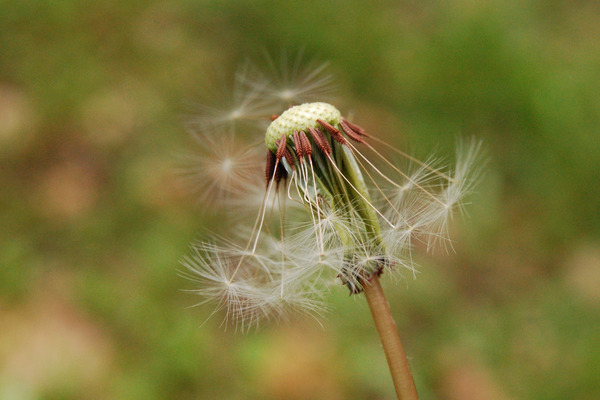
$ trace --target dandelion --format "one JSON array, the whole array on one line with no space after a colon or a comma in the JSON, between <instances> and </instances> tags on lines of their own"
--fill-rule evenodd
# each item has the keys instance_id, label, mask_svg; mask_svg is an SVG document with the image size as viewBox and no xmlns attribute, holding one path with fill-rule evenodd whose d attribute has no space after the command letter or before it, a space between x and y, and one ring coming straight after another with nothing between
<instances>
[{"instance_id":1,"label":"dandelion","mask_svg":"<svg viewBox=\"0 0 600 400\"><path fill-rule=\"evenodd\" d=\"M216 310L225 310L226 321L232 321L244 331L264 319L285 317L290 309L318 316L324 308L324 295L331 287L332 277L344 284L352 295L364 293L379 331L399 398L416 398L416 392L401 343L379 281L381 274L415 273L411 254L415 241L425 242L430 249L440 242L448 243L448 224L454 210L460 207L465 196L472 190L476 175L480 143L474 140L458 146L454 168L444 168L441 162L432 159L424 162L390 146L345 117L331 104L313 101L292 106L271 119L264 137L265 165L261 196L254 219L243 228L238 227L225 239L216 239L193 246L193 254L183 260L188 276L199 284L193 291L202 297L201 304L214 303ZM241 181L244 174L229 169L228 161L245 166L243 156L222 159L223 147L234 149L234 143L216 144L215 139L206 139L207 147L214 152L214 158L209 158L218 168L216 174L209 167L202 173L215 177L201 188L206 191L217 190L217 186ZM273 90L269 84L247 84L253 93L263 101L270 96L283 101L282 92ZM409 168L401 168L384 156L380 147L388 147L409 164ZM322 68L311 73L303 72L313 82L329 85L329 79L321 78ZM300 88L294 90L303 101L307 95ZM223 190L230 194L237 194L235 190Z\"/></svg>"}]
</instances>

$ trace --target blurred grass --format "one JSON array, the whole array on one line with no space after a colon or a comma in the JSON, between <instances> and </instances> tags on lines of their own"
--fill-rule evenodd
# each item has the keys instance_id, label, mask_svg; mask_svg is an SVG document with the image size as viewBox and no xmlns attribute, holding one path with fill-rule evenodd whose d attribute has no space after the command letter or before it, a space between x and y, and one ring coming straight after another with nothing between
<instances>
[{"instance_id":1,"label":"blurred grass","mask_svg":"<svg viewBox=\"0 0 600 400\"><path fill-rule=\"evenodd\" d=\"M218 316L201 325L210 309L187 309L196 299L180 291L190 285L177 276L177 260L186 253L188 243L207 227L191 194L174 177L174 154L189 145L182 125L189 107L210 85L214 70L233 71L245 58L301 49L329 61L342 87L344 102L369 129L426 155L434 147L447 154L458 135L483 137L490 159L484 180L468 208L471 217L458 219L454 230L456 253L421 257L421 274L387 287L422 399L596 399L600 394L598 333L600 329L600 148L598 141L600 114L600 8L596 2L483 1L421 2L171 1L173 2L0 1L0 223L0 397L8 399L164 398L247 399L370 399L389 398L393 393L386 366L363 299L349 298L342 289L331 291L332 311L321 327L300 318L243 337L220 327Z\"/></svg>"}]
</instances>

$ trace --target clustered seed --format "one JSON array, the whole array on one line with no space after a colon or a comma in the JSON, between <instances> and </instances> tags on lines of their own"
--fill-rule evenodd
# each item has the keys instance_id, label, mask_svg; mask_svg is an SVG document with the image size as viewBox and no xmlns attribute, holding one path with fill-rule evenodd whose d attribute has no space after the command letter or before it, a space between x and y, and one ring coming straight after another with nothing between
<instances>
[{"instance_id":1,"label":"clustered seed","mask_svg":"<svg viewBox=\"0 0 600 400\"><path fill-rule=\"evenodd\" d=\"M327 133L336 141L342 145L347 145L347 139L342 135L341 130L351 139L359 143L365 143L362 137L370 137L361 127L351 123L345 118L341 117L339 123L341 131L324 119L318 118L314 121L316 126L322 127L322 129L311 126L306 126L305 130L309 133L317 148L328 158L332 153L332 148L330 143L325 134ZM282 133L280 138L275 140L276 150L274 154L271 150L267 150L266 173L267 185L273 178L277 182L286 177L287 173L280 161L284 157L292 169L295 169L293 157L287 146L287 142L286 133ZM310 159L312 155L312 145L307 135L304 130L294 130L290 136L297 158L301 164L305 156ZM276 116L273 121L279 119ZM288 121L285 125L289 125Z\"/></svg>"}]
</instances>

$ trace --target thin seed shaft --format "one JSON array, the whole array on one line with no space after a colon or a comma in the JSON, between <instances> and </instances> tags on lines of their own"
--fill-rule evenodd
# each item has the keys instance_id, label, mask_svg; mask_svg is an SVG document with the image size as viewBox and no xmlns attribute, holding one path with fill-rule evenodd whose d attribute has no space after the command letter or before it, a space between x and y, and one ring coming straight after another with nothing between
<instances>
[{"instance_id":1,"label":"thin seed shaft","mask_svg":"<svg viewBox=\"0 0 600 400\"><path fill-rule=\"evenodd\" d=\"M390 144L382 140L375 137L371 137L371 139L389 148L393 151L413 162L423 167L429 171L433 173L450 182L454 182L456 180L449 176L438 169L433 167L422 161L396 148ZM367 144L371 150L376 151L373 147ZM382 158L384 157L378 154Z\"/></svg>"},{"instance_id":2,"label":"thin seed shaft","mask_svg":"<svg viewBox=\"0 0 600 400\"><path fill-rule=\"evenodd\" d=\"M384 156L366 142L364 143L374 152L385 162L392 168L411 183L434 201L447 208L447 205L434 195L423 187L416 181L409 176L384 157ZM401 188L401 186L396 183L382 172L365 156L355 147L351 144L349 144L349 147L368 163L376 172L386 180L396 187Z\"/></svg>"},{"instance_id":3,"label":"thin seed shaft","mask_svg":"<svg viewBox=\"0 0 600 400\"><path fill-rule=\"evenodd\" d=\"M336 170L339 175L343 178L359 197L361 197L384 221L393 228L396 226L390 222L361 192L339 169L335 163L331 156L327 156L331 166Z\"/></svg>"},{"instance_id":4,"label":"thin seed shaft","mask_svg":"<svg viewBox=\"0 0 600 400\"><path fill-rule=\"evenodd\" d=\"M267 188L262 200L259 212L255 221L252 229L252 233L249 241L245 249L246 252L249 249L253 239L254 243L251 252L253 255L256 250L257 245L264 221L266 209L266 202L271 191L275 177L272 177L267 184ZM236 266L228 281L228 285L232 283L237 273L241 267L245 257L245 255L241 257ZM279 165L279 160L276 160L273 169L276 171Z\"/></svg>"}]
</instances>

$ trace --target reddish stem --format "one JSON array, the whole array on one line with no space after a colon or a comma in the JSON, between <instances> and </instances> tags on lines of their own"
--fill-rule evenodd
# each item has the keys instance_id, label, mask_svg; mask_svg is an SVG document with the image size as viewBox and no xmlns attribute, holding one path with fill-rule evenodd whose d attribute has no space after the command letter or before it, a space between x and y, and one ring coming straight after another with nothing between
<instances>
[{"instance_id":1,"label":"reddish stem","mask_svg":"<svg viewBox=\"0 0 600 400\"><path fill-rule=\"evenodd\" d=\"M379 278L380 277L376 276L364 284L364 292L379 335L381 340L396 391L399 400L419 400L413 379L409 367L406 355L403 348L396 325L392 316L389 304L382 289Z\"/></svg>"}]
</instances>

